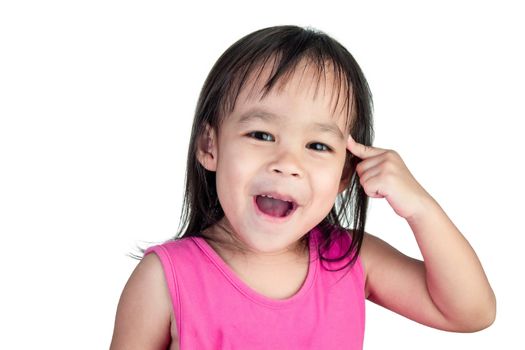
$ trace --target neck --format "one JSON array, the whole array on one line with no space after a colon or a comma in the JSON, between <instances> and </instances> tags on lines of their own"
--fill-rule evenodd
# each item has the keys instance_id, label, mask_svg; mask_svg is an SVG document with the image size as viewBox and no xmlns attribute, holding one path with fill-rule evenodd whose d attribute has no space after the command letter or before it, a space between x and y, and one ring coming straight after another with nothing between
<instances>
[{"instance_id":1,"label":"neck","mask_svg":"<svg viewBox=\"0 0 525 350\"><path fill-rule=\"evenodd\" d=\"M280 251L272 252L258 252L245 245L241 240L237 239L228 226L224 224L224 217L220 222L202 231L202 235L207 242L219 255L223 260L227 262L235 260L240 261L246 264L255 265L271 266L280 265L287 265L293 263L304 263L305 259L307 260L309 256L307 242L298 241L292 247L288 247Z\"/></svg>"}]
</instances>

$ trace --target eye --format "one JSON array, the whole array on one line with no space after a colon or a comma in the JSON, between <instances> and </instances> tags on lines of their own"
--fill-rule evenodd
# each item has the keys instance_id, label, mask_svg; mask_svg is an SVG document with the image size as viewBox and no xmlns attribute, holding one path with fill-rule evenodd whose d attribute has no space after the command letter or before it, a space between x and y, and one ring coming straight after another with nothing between
<instances>
[{"instance_id":1,"label":"eye","mask_svg":"<svg viewBox=\"0 0 525 350\"><path fill-rule=\"evenodd\" d=\"M314 145L313 149L317 151L329 152L333 150L328 146L322 143L311 143L310 146Z\"/></svg>"},{"instance_id":2,"label":"eye","mask_svg":"<svg viewBox=\"0 0 525 350\"><path fill-rule=\"evenodd\" d=\"M274 140L272 135L268 133L259 131L254 131L247 134L247 135L256 139L266 141L272 141Z\"/></svg>"}]
</instances>

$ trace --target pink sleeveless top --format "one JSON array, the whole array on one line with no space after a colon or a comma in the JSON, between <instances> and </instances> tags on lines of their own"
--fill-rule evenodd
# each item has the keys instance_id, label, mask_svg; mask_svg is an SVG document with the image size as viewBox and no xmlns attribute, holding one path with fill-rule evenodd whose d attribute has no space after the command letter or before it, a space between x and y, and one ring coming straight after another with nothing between
<instances>
[{"instance_id":1,"label":"pink sleeveless top","mask_svg":"<svg viewBox=\"0 0 525 350\"><path fill-rule=\"evenodd\" d=\"M146 249L145 255L155 252L162 263L177 325L180 350L237 349L286 349L290 350L297 349L362 349L365 323L364 275L360 257L352 267L336 272L327 271L323 266L332 269L342 267L347 259L336 264L318 260L317 246L321 232L317 227L311 230L309 237L309 248L310 260L308 274L300 290L288 299L273 299L258 293L245 284L202 237L189 237L160 244ZM350 236L344 235L324 256L339 257L342 249L350 244Z\"/></svg>"}]
</instances>

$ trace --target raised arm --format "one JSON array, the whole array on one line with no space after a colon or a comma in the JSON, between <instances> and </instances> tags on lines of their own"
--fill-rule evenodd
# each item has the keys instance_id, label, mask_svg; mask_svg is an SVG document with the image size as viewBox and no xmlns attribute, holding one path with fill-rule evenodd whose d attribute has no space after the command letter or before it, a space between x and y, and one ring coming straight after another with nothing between
<instances>
[{"instance_id":1,"label":"raised arm","mask_svg":"<svg viewBox=\"0 0 525 350\"><path fill-rule=\"evenodd\" d=\"M123 290L117 309L114 332L111 344L110 350L154 350L167 349L171 343L170 328L170 299L159 258L154 254L148 254L142 259L133 272Z\"/></svg>"},{"instance_id":2,"label":"raised arm","mask_svg":"<svg viewBox=\"0 0 525 350\"><path fill-rule=\"evenodd\" d=\"M375 198L385 198L396 213L406 219L412 230L423 257L424 262L406 256L376 237L365 235L362 251L363 261L367 275L367 295L370 300L426 325L450 331L465 332L477 331L487 327L494 322L496 311L496 299L478 257L468 242L439 205L412 176L399 155L395 151L357 144L350 136L347 147L352 153L361 159L356 168L362 186L368 196Z\"/></svg>"},{"instance_id":3,"label":"raised arm","mask_svg":"<svg viewBox=\"0 0 525 350\"><path fill-rule=\"evenodd\" d=\"M376 236L366 233L361 251L361 256L366 274L366 295L368 300L417 322L441 330L456 332L475 332L488 327L493 323L495 316L495 297L478 260L470 246L461 236L438 232L440 243L436 243L427 238L417 239L425 261L408 257ZM450 241L455 248L448 250ZM439 224L435 222L435 229L440 230ZM448 244L445 235L450 235ZM433 235L429 230L424 234Z\"/></svg>"},{"instance_id":4,"label":"raised arm","mask_svg":"<svg viewBox=\"0 0 525 350\"><path fill-rule=\"evenodd\" d=\"M496 311L496 300L492 289L476 254L468 242L435 200L428 200L419 214L407 219L424 259L426 275L426 282L429 293L436 306L446 318L460 330L469 331L481 330L492 324L495 319Z\"/></svg>"}]
</instances>

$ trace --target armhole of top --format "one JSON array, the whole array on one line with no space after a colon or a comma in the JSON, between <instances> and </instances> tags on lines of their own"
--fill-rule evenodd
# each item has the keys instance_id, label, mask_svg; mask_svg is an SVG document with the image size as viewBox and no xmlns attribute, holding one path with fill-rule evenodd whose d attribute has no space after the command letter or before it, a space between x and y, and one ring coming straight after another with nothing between
<instances>
[{"instance_id":1,"label":"armhole of top","mask_svg":"<svg viewBox=\"0 0 525 350\"><path fill-rule=\"evenodd\" d=\"M364 268L362 263L360 254L359 254L355 262L355 264L358 270L358 272L360 276L361 282L363 284L363 288L365 286L366 278Z\"/></svg>"},{"instance_id":2,"label":"armhole of top","mask_svg":"<svg viewBox=\"0 0 525 350\"><path fill-rule=\"evenodd\" d=\"M172 306L173 315L177 325L177 331L180 338L180 302L178 286L177 281L175 268L172 260L167 249L161 245L158 245L147 248L144 253L144 257L151 253L155 253L158 257L160 259L169 293Z\"/></svg>"},{"instance_id":3,"label":"armhole of top","mask_svg":"<svg viewBox=\"0 0 525 350\"><path fill-rule=\"evenodd\" d=\"M360 277L361 282L363 286L363 292L365 287L366 279L365 272L361 257L361 251L360 249L355 262L355 265L358 271L357 271ZM350 239L353 240L353 232L351 232L350 235Z\"/></svg>"}]
</instances>

